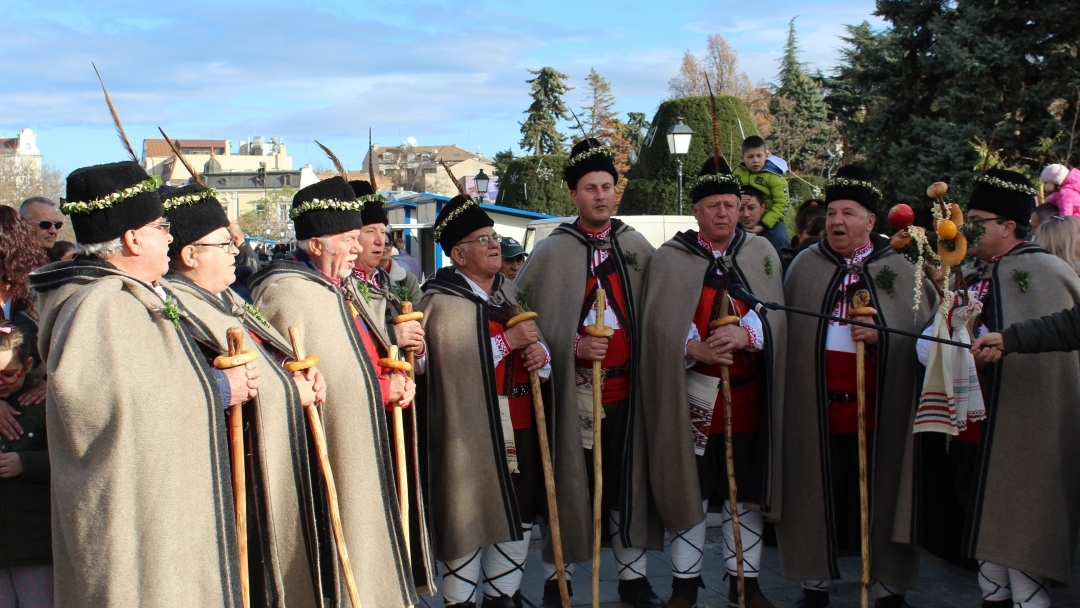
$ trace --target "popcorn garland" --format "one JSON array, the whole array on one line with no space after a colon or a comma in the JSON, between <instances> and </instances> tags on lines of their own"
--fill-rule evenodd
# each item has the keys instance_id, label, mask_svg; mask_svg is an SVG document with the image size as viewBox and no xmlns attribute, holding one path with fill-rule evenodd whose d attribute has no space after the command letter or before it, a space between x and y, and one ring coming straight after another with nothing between
<instances>
[{"instance_id":1,"label":"popcorn garland","mask_svg":"<svg viewBox=\"0 0 1080 608\"><path fill-rule=\"evenodd\" d=\"M295 219L299 216L309 211L318 210L353 211L360 211L363 205L358 201L347 201L332 199L312 199L292 208L289 214L291 219Z\"/></svg>"},{"instance_id":2,"label":"popcorn garland","mask_svg":"<svg viewBox=\"0 0 1080 608\"><path fill-rule=\"evenodd\" d=\"M386 199L382 195L378 194L369 194L357 198L356 202L362 205L368 202L378 202L384 204L386 203Z\"/></svg>"},{"instance_id":3,"label":"popcorn garland","mask_svg":"<svg viewBox=\"0 0 1080 608\"><path fill-rule=\"evenodd\" d=\"M876 188L871 182L850 179L842 177L836 177L827 181L825 185L826 189L834 187L860 187L870 190L876 194L879 199L883 198L881 191Z\"/></svg>"},{"instance_id":4,"label":"popcorn garland","mask_svg":"<svg viewBox=\"0 0 1080 608\"><path fill-rule=\"evenodd\" d=\"M690 188L692 189L703 184L712 182L720 184L729 184L742 185L738 178L738 177L733 174L717 174L719 173L700 176L691 183Z\"/></svg>"},{"instance_id":5,"label":"popcorn garland","mask_svg":"<svg viewBox=\"0 0 1080 608\"><path fill-rule=\"evenodd\" d=\"M573 166L597 154L602 154L614 160L615 156L611 149L606 146L600 146L591 148L574 156L569 159L567 166Z\"/></svg>"},{"instance_id":6,"label":"popcorn garland","mask_svg":"<svg viewBox=\"0 0 1080 608\"><path fill-rule=\"evenodd\" d=\"M466 202L449 214L442 223L434 228L434 239L437 243L440 241L442 232L456 217L472 207L478 206L478 203L470 197Z\"/></svg>"},{"instance_id":7,"label":"popcorn garland","mask_svg":"<svg viewBox=\"0 0 1080 608\"><path fill-rule=\"evenodd\" d=\"M1013 191L1032 196L1037 196L1037 192L1033 187L1026 185L1018 184L1006 181L996 177L984 175L979 175L974 178L975 183L982 183L990 186Z\"/></svg>"},{"instance_id":8,"label":"popcorn garland","mask_svg":"<svg viewBox=\"0 0 1080 608\"><path fill-rule=\"evenodd\" d=\"M188 206L209 198L216 198L217 190L212 188L203 191L187 195L169 198L163 201L165 210L171 210L183 206Z\"/></svg>"},{"instance_id":9,"label":"popcorn garland","mask_svg":"<svg viewBox=\"0 0 1080 608\"><path fill-rule=\"evenodd\" d=\"M152 175L142 182L119 191L88 201L68 201L62 198L60 200L62 212L67 215L88 213L99 210L110 208L122 201L144 193L156 192L162 183L161 177L157 175Z\"/></svg>"}]
</instances>

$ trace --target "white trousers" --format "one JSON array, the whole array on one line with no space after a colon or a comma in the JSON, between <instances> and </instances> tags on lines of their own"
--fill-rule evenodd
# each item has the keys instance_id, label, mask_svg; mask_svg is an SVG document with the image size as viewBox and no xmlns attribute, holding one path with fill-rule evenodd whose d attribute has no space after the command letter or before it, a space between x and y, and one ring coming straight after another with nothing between
<instances>
[{"instance_id":1,"label":"white trousers","mask_svg":"<svg viewBox=\"0 0 1080 608\"><path fill-rule=\"evenodd\" d=\"M493 544L479 549L461 558L449 560L444 563L443 584L442 590L445 604L450 605L473 601L482 575L484 595L495 599L503 595L511 597L519 590L531 538L532 524L523 524L523 540Z\"/></svg>"},{"instance_id":2,"label":"white trousers","mask_svg":"<svg viewBox=\"0 0 1080 608\"><path fill-rule=\"evenodd\" d=\"M645 548L626 547L622 544L619 525L620 512L612 509L609 513L609 528L611 535L611 544L620 580L632 580L646 576L647 557ZM556 579L556 569L554 564L544 561L545 580L551 581ZM574 564L566 564L566 580L572 580L575 570Z\"/></svg>"},{"instance_id":3,"label":"white trousers","mask_svg":"<svg viewBox=\"0 0 1080 608\"><path fill-rule=\"evenodd\" d=\"M979 561L978 579L984 600L989 601L1010 600L1015 608L1047 608L1051 605L1047 587L1047 579L1039 577L1033 577L1021 571L983 561Z\"/></svg>"}]
</instances>

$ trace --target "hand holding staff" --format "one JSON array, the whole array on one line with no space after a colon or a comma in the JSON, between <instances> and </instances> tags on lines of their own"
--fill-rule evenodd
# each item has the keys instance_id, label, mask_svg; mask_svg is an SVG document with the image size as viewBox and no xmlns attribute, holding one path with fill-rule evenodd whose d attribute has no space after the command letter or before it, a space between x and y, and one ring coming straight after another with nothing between
<instances>
[{"instance_id":1,"label":"hand holding staff","mask_svg":"<svg viewBox=\"0 0 1080 608\"><path fill-rule=\"evenodd\" d=\"M733 442L732 431L732 404L729 365L721 365L722 390L724 402L725 442L726 465L729 494L729 504L732 520L733 538L735 546L737 569L737 579L738 607L745 608L745 582L743 558L743 550L737 503L737 487L734 472ZM721 294L721 303L720 318L710 322L709 326L710 330L727 325L738 324L739 316L729 314L731 302L726 289Z\"/></svg>"},{"instance_id":2,"label":"hand holding staff","mask_svg":"<svg viewBox=\"0 0 1080 608\"><path fill-rule=\"evenodd\" d=\"M407 557L411 561L410 526L408 477L402 406L400 402L395 402L393 406L393 417L395 436L395 456L397 463L397 480L399 503L399 508ZM398 346L389 346L388 358L380 359L379 364L385 368L399 368L408 373L410 378L414 378L413 351L407 351L408 361L403 362L398 359Z\"/></svg>"},{"instance_id":3,"label":"hand holding staff","mask_svg":"<svg viewBox=\"0 0 1080 608\"><path fill-rule=\"evenodd\" d=\"M561 536L552 463L546 427L546 416L542 397L539 373L535 371L530 371L530 380L535 419L544 477L548 511L548 520L551 533L556 572L562 607L569 608L570 604L563 558ZM520 305L515 305L511 310L516 315L507 322L508 329L521 322L538 318L537 312L525 312Z\"/></svg>"},{"instance_id":4,"label":"hand holding staff","mask_svg":"<svg viewBox=\"0 0 1080 608\"><path fill-rule=\"evenodd\" d=\"M865 395L865 341L856 341L857 412L859 461L862 573L861 580L861 600L862 608L868 608L869 604L868 592L870 581L869 514L868 487L868 461L865 414L866 410ZM877 310L869 306L872 298L867 290L858 290L852 298L852 307L848 313L849 317L877 315Z\"/></svg>"},{"instance_id":5,"label":"hand holding staff","mask_svg":"<svg viewBox=\"0 0 1080 608\"><path fill-rule=\"evenodd\" d=\"M602 501L603 476L602 469L601 418L603 414L602 403L602 389L603 385L602 362L598 360L593 362L592 379L593 401L593 442L592 447L594 470L593 527L594 537L592 561L592 608L599 608L600 554L601 543ZM606 297L605 290L599 287L596 291L596 321L594 325L586 327L586 333L594 337L610 337L614 331L605 327Z\"/></svg>"},{"instance_id":6,"label":"hand holding staff","mask_svg":"<svg viewBox=\"0 0 1080 608\"><path fill-rule=\"evenodd\" d=\"M234 495L234 513L236 521L240 578L243 606L249 608L250 599L246 521L246 479L244 455L242 404L231 406L229 415L231 467ZM243 351L244 329L237 327L227 329L228 355L218 356L213 362L216 369L228 369L245 365L257 359L258 353L252 350Z\"/></svg>"},{"instance_id":7,"label":"hand holding staff","mask_svg":"<svg viewBox=\"0 0 1080 608\"><path fill-rule=\"evenodd\" d=\"M337 495L328 455L322 421L317 405L304 407L307 416L321 470L325 481L332 528L345 581L353 608L361 608L358 590L352 571L345 543ZM290 373L310 368L319 361L316 355L305 356L297 328L289 327L289 334L294 352L294 361L286 363L284 367Z\"/></svg>"}]
</instances>

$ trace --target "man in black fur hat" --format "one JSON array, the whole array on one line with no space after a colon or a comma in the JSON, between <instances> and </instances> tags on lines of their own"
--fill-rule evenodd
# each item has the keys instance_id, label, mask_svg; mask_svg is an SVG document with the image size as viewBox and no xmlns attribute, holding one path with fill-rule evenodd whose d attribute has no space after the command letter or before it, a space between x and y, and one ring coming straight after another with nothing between
<instances>
[{"instance_id":1,"label":"man in black fur hat","mask_svg":"<svg viewBox=\"0 0 1080 608\"><path fill-rule=\"evenodd\" d=\"M663 525L650 507L644 420L635 380L639 362L639 301L645 272L654 249L642 235L613 216L616 208L615 186L619 178L610 148L590 137L575 145L563 175L580 215L572 222L562 224L537 245L515 281L530 295L529 306L539 314L538 325L548 339L556 360L553 375L557 400L551 417L554 436L568 439L581 438L583 449L553 456L564 557L569 564L591 560L593 541L592 513L593 471L592 440L592 363L601 360L604 374L602 438L604 523L600 533L610 541L619 574L619 594L623 601L639 607L663 605L646 578L646 549L663 550ZM606 290L607 305L603 324L615 332L607 338L589 336L584 328L596 322L596 289ZM559 598L550 541L544 547L546 581L544 605L558 605Z\"/></svg>"},{"instance_id":2,"label":"man in black fur hat","mask_svg":"<svg viewBox=\"0 0 1080 608\"><path fill-rule=\"evenodd\" d=\"M831 580L840 578L837 557L860 552L860 499L856 359L856 342L866 343L865 373L866 425L868 443L871 577L877 608L902 607L905 589L915 585L919 559L912 548L892 541L895 507L901 484L901 458L912 439L911 417L919 366L913 352L915 339L789 313L783 449L783 499L787 506L777 527L784 577L803 581L803 595L796 605L800 608L821 608L828 605ZM826 239L797 255L784 281L785 301L790 306L847 318L856 292L867 291L877 315L853 318L910 331L921 331L933 312L927 284L916 286L914 267L890 248L888 239L872 233L881 196L863 167L847 165L826 186ZM912 312L913 296L919 294L919 312Z\"/></svg>"},{"instance_id":3,"label":"man in black fur hat","mask_svg":"<svg viewBox=\"0 0 1080 608\"><path fill-rule=\"evenodd\" d=\"M447 607L474 608L473 598L483 573L483 607L488 608L521 608L523 601L519 590L535 516L545 502L529 374L536 371L543 380L551 374L550 357L533 320L510 324L519 293L515 285L501 275L500 237L493 229L494 223L473 199L460 194L445 205L435 221L435 238L454 262L425 284L425 294L421 302L432 362L426 373L429 399L427 421L429 482L434 543L438 558L445 563L442 592Z\"/></svg>"},{"instance_id":4,"label":"man in black fur hat","mask_svg":"<svg viewBox=\"0 0 1080 608\"><path fill-rule=\"evenodd\" d=\"M82 254L75 259L50 265L32 274L31 283L38 293L41 319L40 351L49 371L47 417L59 432L49 436L53 509L53 551L56 604L67 606L241 606L235 520L231 516L233 500L224 409L256 396L258 369L255 362L223 372L212 368L195 345L185 321L189 314L160 280L169 269L170 224L162 219L164 208L157 192L161 180L149 176L136 161L128 161L77 169L69 175L62 210L70 216Z\"/></svg>"}]
</instances>

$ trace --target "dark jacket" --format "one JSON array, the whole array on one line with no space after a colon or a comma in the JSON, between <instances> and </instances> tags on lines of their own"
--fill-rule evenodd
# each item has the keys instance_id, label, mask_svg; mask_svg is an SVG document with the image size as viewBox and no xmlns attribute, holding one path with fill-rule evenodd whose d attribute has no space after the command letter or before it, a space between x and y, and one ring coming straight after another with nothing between
<instances>
[{"instance_id":1,"label":"dark jacket","mask_svg":"<svg viewBox=\"0 0 1080 608\"><path fill-rule=\"evenodd\" d=\"M29 312L25 307L19 306L13 304L10 321L14 325L21 331L24 337L24 341L31 346L31 355L34 359L36 364L41 364L38 346L38 324L37 320L30 316Z\"/></svg>"},{"instance_id":2,"label":"dark jacket","mask_svg":"<svg viewBox=\"0 0 1080 608\"><path fill-rule=\"evenodd\" d=\"M1080 305L1053 314L1016 323L1002 331L1006 353L1019 353L1062 352L1080 349Z\"/></svg>"},{"instance_id":3,"label":"dark jacket","mask_svg":"<svg viewBox=\"0 0 1080 608\"><path fill-rule=\"evenodd\" d=\"M23 472L19 477L0 479L0 567L52 564L50 498L50 469L46 431L46 416L44 403L20 408L22 414L17 420L25 433L15 442L0 437L0 452L6 453L17 452L22 460ZM18 396L29 387L27 387L5 400L17 407Z\"/></svg>"}]
</instances>

